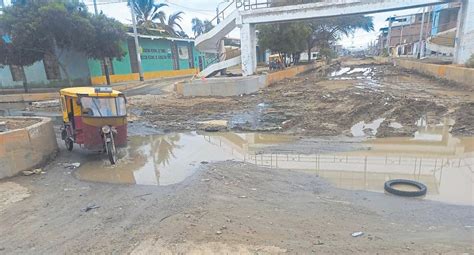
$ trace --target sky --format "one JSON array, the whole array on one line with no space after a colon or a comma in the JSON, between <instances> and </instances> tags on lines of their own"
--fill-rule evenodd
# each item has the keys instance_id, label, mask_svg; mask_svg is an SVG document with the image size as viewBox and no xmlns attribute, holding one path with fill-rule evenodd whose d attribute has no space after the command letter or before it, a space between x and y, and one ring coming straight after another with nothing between
<instances>
[{"instance_id":1,"label":"sky","mask_svg":"<svg viewBox=\"0 0 474 255\"><path fill-rule=\"evenodd\" d=\"M170 5L162 8L168 15L182 10L184 13L182 22L180 23L184 30L189 36L193 36L191 20L195 17L212 20L216 14L216 7L220 2L220 10L227 6L227 4L222 2L226 0L156 0L157 3L165 3ZM374 18L375 31L371 32L358 31L352 36L343 38L340 42L345 48L363 48L367 47L369 43L376 40L379 29L388 25L385 21L387 17L395 15L400 16L414 13L421 12L422 8L420 8L401 11L380 13L372 15ZM131 24L131 18L130 9L127 7L126 0L97 0L99 10L103 11L107 16L112 17L126 24ZM89 11L93 12L94 10L92 2L94 0L83 0L85 4L89 7ZM240 38L239 29L235 29L229 36L235 38ZM122 1L124 2L110 4L110 2L119 2ZM5 0L7 5L11 0Z\"/></svg>"}]
</instances>

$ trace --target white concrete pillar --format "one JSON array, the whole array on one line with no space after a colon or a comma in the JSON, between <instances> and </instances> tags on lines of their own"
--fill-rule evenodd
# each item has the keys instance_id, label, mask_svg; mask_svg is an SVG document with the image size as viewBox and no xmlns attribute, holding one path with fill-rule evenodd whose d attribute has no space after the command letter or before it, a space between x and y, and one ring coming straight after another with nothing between
<instances>
[{"instance_id":1,"label":"white concrete pillar","mask_svg":"<svg viewBox=\"0 0 474 255\"><path fill-rule=\"evenodd\" d=\"M465 64L472 54L474 54L474 1L468 0L462 0L462 6L459 12L457 33L455 43L455 53L454 60L455 64Z\"/></svg>"},{"instance_id":2,"label":"white concrete pillar","mask_svg":"<svg viewBox=\"0 0 474 255\"><path fill-rule=\"evenodd\" d=\"M257 66L256 40L256 34L255 25L251 24L242 24L241 29L241 48L242 68L242 72L243 76L247 76L252 75L256 72Z\"/></svg>"}]
</instances>

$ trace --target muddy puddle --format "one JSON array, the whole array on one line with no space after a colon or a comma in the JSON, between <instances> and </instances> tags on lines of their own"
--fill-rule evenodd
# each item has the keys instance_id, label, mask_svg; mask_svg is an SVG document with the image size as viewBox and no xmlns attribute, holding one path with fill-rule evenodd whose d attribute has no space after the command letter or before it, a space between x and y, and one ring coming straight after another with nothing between
<instances>
[{"instance_id":1,"label":"muddy puddle","mask_svg":"<svg viewBox=\"0 0 474 255\"><path fill-rule=\"evenodd\" d=\"M113 166L104 158L99 155L89 156L88 161L81 166L75 174L79 179L87 181L125 184L150 185L169 185L181 182L196 172L201 166L209 163L229 160L246 161L250 154L256 154L261 147L292 142L297 138L288 136L261 134L211 133L188 132L160 135L134 136L130 137L128 147L120 151L120 158L118 164Z\"/></svg>"},{"instance_id":2,"label":"muddy puddle","mask_svg":"<svg viewBox=\"0 0 474 255\"><path fill-rule=\"evenodd\" d=\"M474 137L455 138L448 132L452 123L447 122L431 127L421 125L418 132L412 137L372 139L364 141L354 140L352 144L361 145L347 149L347 139L343 142L335 138L324 142L337 150L323 153L315 142L311 153L308 153L307 144L311 144L311 138L300 138L282 135L247 133L206 133L194 132L159 135L135 136L130 137L129 146L121 151L121 158L118 165L111 167L105 158L98 156L91 157L75 172L78 178L85 181L125 184L150 185L171 185L181 182L209 163L230 160L239 161L277 170L290 169L318 175L339 188L353 190L363 190L377 192L384 192L383 187L385 182L392 179L408 179L422 182L429 188L425 199L463 205L474 205L473 173L474 169ZM305 150L301 149L300 144L306 141Z\"/></svg>"}]
</instances>

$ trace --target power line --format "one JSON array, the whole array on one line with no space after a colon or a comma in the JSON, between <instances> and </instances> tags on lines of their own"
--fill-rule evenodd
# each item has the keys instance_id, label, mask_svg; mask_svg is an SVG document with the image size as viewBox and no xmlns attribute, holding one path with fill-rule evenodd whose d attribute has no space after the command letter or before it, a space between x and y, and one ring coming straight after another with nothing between
<instances>
[{"instance_id":1,"label":"power line","mask_svg":"<svg viewBox=\"0 0 474 255\"><path fill-rule=\"evenodd\" d=\"M178 7L185 9L191 12L199 13L203 14L204 12L209 13L215 14L215 10L198 9L192 8L185 6L170 2L169 0L165 0L166 3Z\"/></svg>"}]
</instances>

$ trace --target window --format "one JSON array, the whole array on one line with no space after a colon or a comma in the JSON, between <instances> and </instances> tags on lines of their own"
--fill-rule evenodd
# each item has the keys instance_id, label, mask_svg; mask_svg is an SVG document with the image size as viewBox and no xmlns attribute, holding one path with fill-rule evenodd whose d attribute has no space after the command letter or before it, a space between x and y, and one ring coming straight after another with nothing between
<instances>
[{"instance_id":1,"label":"window","mask_svg":"<svg viewBox=\"0 0 474 255\"><path fill-rule=\"evenodd\" d=\"M10 66L10 70L12 77L13 81L24 81L25 79L25 75L23 67L14 65L12 65Z\"/></svg>"},{"instance_id":2,"label":"window","mask_svg":"<svg viewBox=\"0 0 474 255\"><path fill-rule=\"evenodd\" d=\"M92 117L109 117L126 116L126 106L124 97L110 98L88 97L82 97L81 100L82 111L84 115Z\"/></svg>"}]
</instances>

